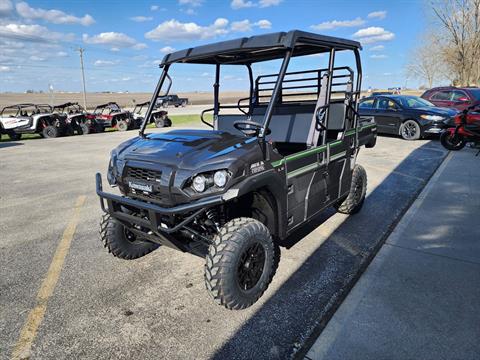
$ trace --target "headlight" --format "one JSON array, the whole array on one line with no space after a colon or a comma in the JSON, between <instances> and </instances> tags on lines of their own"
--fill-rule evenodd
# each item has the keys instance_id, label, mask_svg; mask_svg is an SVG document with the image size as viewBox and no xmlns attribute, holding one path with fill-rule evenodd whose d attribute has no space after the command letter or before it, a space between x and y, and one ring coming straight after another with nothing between
<instances>
[{"instance_id":1,"label":"headlight","mask_svg":"<svg viewBox=\"0 0 480 360\"><path fill-rule=\"evenodd\" d=\"M436 121L440 121L445 119L445 117L437 115L431 115L424 114L420 115L420 117L425 120Z\"/></svg>"},{"instance_id":2,"label":"headlight","mask_svg":"<svg viewBox=\"0 0 480 360\"><path fill-rule=\"evenodd\" d=\"M206 180L204 176L202 175L197 175L193 180L192 186L197 192L201 192L205 191L206 187Z\"/></svg>"},{"instance_id":3,"label":"headlight","mask_svg":"<svg viewBox=\"0 0 480 360\"><path fill-rule=\"evenodd\" d=\"M216 171L214 175L214 184L219 187L224 187L227 181L227 175L228 177L227 171L223 170L219 170L221 171Z\"/></svg>"},{"instance_id":4,"label":"headlight","mask_svg":"<svg viewBox=\"0 0 480 360\"><path fill-rule=\"evenodd\" d=\"M112 185L112 186L116 184L116 177L117 171L116 166L117 158L116 154L112 152L108 167L107 175L107 179L110 185Z\"/></svg>"}]
</instances>

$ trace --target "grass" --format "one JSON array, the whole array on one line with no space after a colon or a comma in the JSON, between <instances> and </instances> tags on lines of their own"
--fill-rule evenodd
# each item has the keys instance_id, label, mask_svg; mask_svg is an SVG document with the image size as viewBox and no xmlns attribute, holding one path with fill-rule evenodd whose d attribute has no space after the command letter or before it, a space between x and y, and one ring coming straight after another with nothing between
<instances>
[{"instance_id":1,"label":"grass","mask_svg":"<svg viewBox=\"0 0 480 360\"><path fill-rule=\"evenodd\" d=\"M203 123L201 123L200 116L195 114L191 114L187 115L168 115L172 122L172 127L178 127L176 126L185 127L191 126L193 127L198 126ZM42 137L38 134L22 134L21 141L26 140L41 139ZM205 120L212 123L213 118L212 114L205 114ZM8 136L4 134L2 134L1 142L11 141ZM147 126L147 128L155 128L155 124L152 123ZM112 128L107 128L106 132L116 131L116 129Z\"/></svg>"}]
</instances>

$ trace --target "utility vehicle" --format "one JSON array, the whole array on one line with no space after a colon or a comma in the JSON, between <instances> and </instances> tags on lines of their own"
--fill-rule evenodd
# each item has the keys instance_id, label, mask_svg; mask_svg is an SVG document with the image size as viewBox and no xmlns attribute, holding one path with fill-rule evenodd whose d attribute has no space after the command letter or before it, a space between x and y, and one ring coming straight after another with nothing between
<instances>
[{"instance_id":1,"label":"utility vehicle","mask_svg":"<svg viewBox=\"0 0 480 360\"><path fill-rule=\"evenodd\" d=\"M178 106L185 107L188 103L188 98L179 98L178 95L173 94L171 95L166 94L168 95L161 96L156 100L156 104L159 106L165 107L165 108L169 106L180 107Z\"/></svg>"},{"instance_id":2,"label":"utility vehicle","mask_svg":"<svg viewBox=\"0 0 480 360\"><path fill-rule=\"evenodd\" d=\"M19 140L23 134L33 134L37 133L46 138L52 138L67 134L67 125L65 118L53 113L52 108L48 105L40 104L24 103L22 104L11 105L2 109L0 113L0 134L7 134L13 140Z\"/></svg>"},{"instance_id":3,"label":"utility vehicle","mask_svg":"<svg viewBox=\"0 0 480 360\"><path fill-rule=\"evenodd\" d=\"M121 131L125 131L131 129L135 127L135 123L132 118L131 113L127 111L123 111L120 107L116 102L111 102L103 104L97 106L92 114L87 115L87 119L94 120L101 125L101 131L104 131L104 129L109 127L113 127Z\"/></svg>"},{"instance_id":4,"label":"utility vehicle","mask_svg":"<svg viewBox=\"0 0 480 360\"><path fill-rule=\"evenodd\" d=\"M53 107L53 112L65 116L67 124L70 128L72 133L75 132L80 135L84 135L88 134L92 132L100 132L99 125L95 119L88 119L87 114L84 108L76 102L69 102L57 105Z\"/></svg>"},{"instance_id":5,"label":"utility vehicle","mask_svg":"<svg viewBox=\"0 0 480 360\"><path fill-rule=\"evenodd\" d=\"M373 147L376 142L376 126L372 118L360 119L357 112L357 103L361 87L360 43L354 41L299 31L290 31L243 38L192 48L166 55L160 66L163 70L138 137L128 140L112 151L107 178L111 186L118 187L122 195L104 191L100 174L96 173L96 189L104 213L100 233L104 245L114 256L125 259L139 258L163 245L205 257L205 284L214 300L229 309L244 309L256 302L267 288L276 270L279 257L279 248L288 236L327 207L334 206L342 213L355 213L361 209L365 197L367 181L365 169L355 163L360 146ZM210 64L216 69L213 89L214 107L204 111L200 118L211 130L177 130L161 133L144 133L153 109L153 103L168 78L168 72L176 63ZM219 104L220 72L225 65L234 65L245 69L249 75L249 97L235 105ZM328 67L301 71L287 71L291 58L322 53L329 57ZM278 73L253 77L252 63L281 59L281 65ZM335 63L337 53L346 53L351 56L354 69ZM204 115L213 111L213 123L206 122ZM231 114L232 109L238 109L238 114ZM322 57L308 57L319 61Z\"/></svg>"},{"instance_id":6,"label":"utility vehicle","mask_svg":"<svg viewBox=\"0 0 480 360\"><path fill-rule=\"evenodd\" d=\"M169 127L173 124L168 116L168 112L164 110L160 110L156 108L152 110L150 123L154 123L157 128ZM144 110L147 111L150 104L150 101L147 102L141 103L136 104L132 112L132 116L135 121L140 121L141 124L145 118L145 114Z\"/></svg>"}]
</instances>

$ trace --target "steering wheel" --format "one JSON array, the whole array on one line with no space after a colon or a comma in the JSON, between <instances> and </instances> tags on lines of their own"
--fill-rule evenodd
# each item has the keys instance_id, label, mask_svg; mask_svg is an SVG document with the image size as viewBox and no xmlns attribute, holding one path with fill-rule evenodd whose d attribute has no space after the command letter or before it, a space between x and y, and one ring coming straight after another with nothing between
<instances>
[{"instance_id":1,"label":"steering wheel","mask_svg":"<svg viewBox=\"0 0 480 360\"><path fill-rule=\"evenodd\" d=\"M326 114L326 110L328 109L329 105L325 105L317 108L316 113L316 130L318 131L322 131L327 130L327 128L324 123Z\"/></svg>"},{"instance_id":2,"label":"steering wheel","mask_svg":"<svg viewBox=\"0 0 480 360\"><path fill-rule=\"evenodd\" d=\"M263 125L253 121L248 120L244 120L242 121L236 121L232 124L236 129L242 132L246 135L249 136L253 136L258 135L259 132ZM268 134L268 129L267 131L267 136Z\"/></svg>"}]
</instances>

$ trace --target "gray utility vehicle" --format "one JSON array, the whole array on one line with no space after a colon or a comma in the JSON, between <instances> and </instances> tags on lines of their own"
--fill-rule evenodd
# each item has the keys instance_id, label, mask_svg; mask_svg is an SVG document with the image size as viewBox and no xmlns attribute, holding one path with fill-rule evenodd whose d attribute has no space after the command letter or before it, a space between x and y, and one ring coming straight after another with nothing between
<instances>
[{"instance_id":1,"label":"gray utility vehicle","mask_svg":"<svg viewBox=\"0 0 480 360\"><path fill-rule=\"evenodd\" d=\"M169 127L173 124L168 116L168 112L164 110L154 109L151 114L150 123L154 123L157 128ZM135 121L140 121L141 124L145 117L145 113L148 108L150 104L150 101L142 103L136 104L132 112L132 116Z\"/></svg>"},{"instance_id":2,"label":"gray utility vehicle","mask_svg":"<svg viewBox=\"0 0 480 360\"><path fill-rule=\"evenodd\" d=\"M69 132L73 135L75 131L79 135L84 135L88 134L92 132L101 132L100 125L93 119L87 119L86 112L84 108L76 102L69 102L57 105L53 107L53 112L64 116L69 127Z\"/></svg>"},{"instance_id":3,"label":"gray utility vehicle","mask_svg":"<svg viewBox=\"0 0 480 360\"><path fill-rule=\"evenodd\" d=\"M4 107L0 113L0 135L7 134L13 140L19 140L23 134L39 134L46 138L52 138L68 134L68 126L65 117L53 113L53 109L49 105L39 104L24 103Z\"/></svg>"},{"instance_id":4,"label":"gray utility vehicle","mask_svg":"<svg viewBox=\"0 0 480 360\"><path fill-rule=\"evenodd\" d=\"M327 207L334 206L339 212L351 214L360 210L365 198L367 181L365 169L355 163L360 146L373 147L376 142L376 126L372 118L359 119L357 107L361 84L360 44L354 41L299 31L289 31L238 39L192 48L166 55L161 64L163 71L153 97L157 98L172 66L177 63L210 64L215 68L214 107L203 112L213 111L213 124L201 119L212 130L177 130L161 133L144 133L153 109L152 101L138 137L126 141L112 151L107 177L110 184L119 188L121 196L104 191L100 174L96 174L96 188L105 214L101 223L101 238L106 248L115 256L125 259L141 257L163 245L205 257L205 281L207 289L216 302L230 309L244 309L256 302L267 288L276 270L280 247L288 236ZM225 65L245 67L250 75L250 96L236 105L219 104L220 70ZM288 72L290 58L324 53L329 56L328 68ZM253 78L252 63L276 59L283 60L278 73ZM334 64L338 52L349 53L356 70ZM238 108L238 114L231 114L232 108Z\"/></svg>"}]
</instances>

